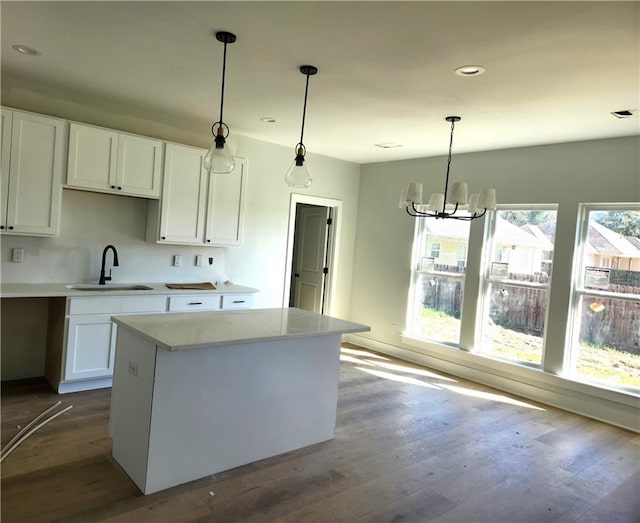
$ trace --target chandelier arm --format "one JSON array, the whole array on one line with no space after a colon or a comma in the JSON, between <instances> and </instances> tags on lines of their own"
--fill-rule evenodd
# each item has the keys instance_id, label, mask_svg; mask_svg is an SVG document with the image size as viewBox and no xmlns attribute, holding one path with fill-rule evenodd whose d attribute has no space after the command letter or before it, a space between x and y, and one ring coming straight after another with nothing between
<instances>
[{"instance_id":1,"label":"chandelier arm","mask_svg":"<svg viewBox=\"0 0 640 523\"><path fill-rule=\"evenodd\" d=\"M437 213L435 212L431 212L419 211L416 207L414 202L411 202L411 210L413 211L413 215L408 205L405 208L406 212L411 216L416 217L437 217Z\"/></svg>"}]
</instances>

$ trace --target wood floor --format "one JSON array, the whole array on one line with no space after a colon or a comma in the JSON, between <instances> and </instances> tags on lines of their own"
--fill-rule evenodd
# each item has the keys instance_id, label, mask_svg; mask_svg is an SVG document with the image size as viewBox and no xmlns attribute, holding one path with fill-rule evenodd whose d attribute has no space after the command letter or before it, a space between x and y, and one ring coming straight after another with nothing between
<instances>
[{"instance_id":1,"label":"wood floor","mask_svg":"<svg viewBox=\"0 0 640 523\"><path fill-rule=\"evenodd\" d=\"M189 521L216 522L473 522L485 523L597 522L640 522L640 435L555 409L521 400L484 387L348 345L343 351L337 424L335 439L199 480L144 497L110 456L111 441L107 434L110 393L109 389L57 396L46 384L2 384L2 442L3 446L21 427L59 399L74 408L31 436L2 465L2 522L166 522Z\"/></svg>"}]
</instances>

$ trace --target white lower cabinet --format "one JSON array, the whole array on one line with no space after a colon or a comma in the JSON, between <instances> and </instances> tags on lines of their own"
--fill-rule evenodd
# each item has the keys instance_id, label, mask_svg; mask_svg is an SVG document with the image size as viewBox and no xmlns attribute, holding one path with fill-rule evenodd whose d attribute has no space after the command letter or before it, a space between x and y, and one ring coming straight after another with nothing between
<instances>
[{"instance_id":1,"label":"white lower cabinet","mask_svg":"<svg viewBox=\"0 0 640 523\"><path fill-rule=\"evenodd\" d=\"M167 295L114 296L110 295L105 297L100 296L71 298L67 299L66 314L66 323L63 360L61 364L61 380L57 388L60 393L106 387L110 386L113 369L117 328L110 318L115 315L128 314L162 313L166 311Z\"/></svg>"},{"instance_id":2,"label":"white lower cabinet","mask_svg":"<svg viewBox=\"0 0 640 523\"><path fill-rule=\"evenodd\" d=\"M88 315L84 316L71 316L68 321L67 344L67 355L65 364L64 381L103 377L112 375L115 352L116 330L116 325L111 322L111 315Z\"/></svg>"},{"instance_id":3,"label":"white lower cabinet","mask_svg":"<svg viewBox=\"0 0 640 523\"><path fill-rule=\"evenodd\" d=\"M73 392L107 387L111 386L115 357L117 326L111 321L111 317L117 315L181 312L215 311L222 309L250 309L253 304L253 294L233 294L202 293L198 294L148 295L121 295L74 297L68 298L64 311L59 312L65 316L65 330L63 342L62 360L59 365L60 371L46 376L59 393Z\"/></svg>"}]
</instances>

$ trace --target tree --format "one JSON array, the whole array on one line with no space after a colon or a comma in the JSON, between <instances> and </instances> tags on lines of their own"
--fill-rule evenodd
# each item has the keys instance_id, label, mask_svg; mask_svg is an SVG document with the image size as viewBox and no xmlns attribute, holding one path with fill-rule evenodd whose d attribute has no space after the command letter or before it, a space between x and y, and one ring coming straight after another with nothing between
<instances>
[{"instance_id":1,"label":"tree","mask_svg":"<svg viewBox=\"0 0 640 523\"><path fill-rule=\"evenodd\" d=\"M619 210L617 211L595 211L590 213L590 218L611 230L623 236L627 236L640 238L640 211Z\"/></svg>"},{"instance_id":2,"label":"tree","mask_svg":"<svg viewBox=\"0 0 640 523\"><path fill-rule=\"evenodd\" d=\"M522 211L506 211L504 217L510 223L517 226L522 226L527 224L532 225L538 225L546 222L555 220L555 214L553 211L543 210L537 210Z\"/></svg>"}]
</instances>

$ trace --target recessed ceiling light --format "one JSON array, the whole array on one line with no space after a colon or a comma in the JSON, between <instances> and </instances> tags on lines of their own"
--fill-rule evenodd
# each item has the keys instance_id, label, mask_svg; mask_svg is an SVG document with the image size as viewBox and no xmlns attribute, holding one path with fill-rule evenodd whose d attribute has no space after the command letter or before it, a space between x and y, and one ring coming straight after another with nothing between
<instances>
[{"instance_id":1,"label":"recessed ceiling light","mask_svg":"<svg viewBox=\"0 0 640 523\"><path fill-rule=\"evenodd\" d=\"M260 118L262 122L269 123L276 123L277 121L275 118L271 117L264 117Z\"/></svg>"},{"instance_id":2,"label":"recessed ceiling light","mask_svg":"<svg viewBox=\"0 0 640 523\"><path fill-rule=\"evenodd\" d=\"M483 74L486 70L485 68L479 65L465 65L458 68L454 71L456 75L463 76L477 76Z\"/></svg>"},{"instance_id":3,"label":"recessed ceiling light","mask_svg":"<svg viewBox=\"0 0 640 523\"><path fill-rule=\"evenodd\" d=\"M638 110L634 110L623 110L611 112L612 115L616 117L621 119L626 118L630 118L637 114Z\"/></svg>"},{"instance_id":4,"label":"recessed ceiling light","mask_svg":"<svg viewBox=\"0 0 640 523\"><path fill-rule=\"evenodd\" d=\"M402 146L403 145L391 142L384 142L386 143L381 143L373 144L377 147L384 148L384 149L391 148L397 148Z\"/></svg>"},{"instance_id":5,"label":"recessed ceiling light","mask_svg":"<svg viewBox=\"0 0 640 523\"><path fill-rule=\"evenodd\" d=\"M13 49L19 53L31 56L38 56L42 55L42 52L36 49L26 45L21 44L17 44L12 46L12 50Z\"/></svg>"}]
</instances>

